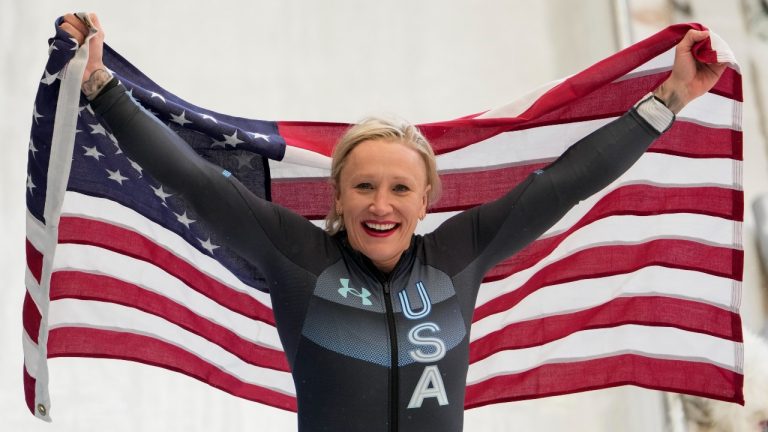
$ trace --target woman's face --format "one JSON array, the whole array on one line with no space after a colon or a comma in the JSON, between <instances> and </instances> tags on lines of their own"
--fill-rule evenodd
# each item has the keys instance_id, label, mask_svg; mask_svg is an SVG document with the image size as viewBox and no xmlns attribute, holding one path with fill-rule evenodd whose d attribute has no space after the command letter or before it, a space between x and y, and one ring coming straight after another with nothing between
<instances>
[{"instance_id":1,"label":"woman's face","mask_svg":"<svg viewBox=\"0 0 768 432\"><path fill-rule=\"evenodd\" d=\"M381 271L389 272L394 268L402 253L408 248L418 220L425 215L428 201L427 173L424 161L417 151L398 141L368 140L357 145L347 156L336 190L336 206L341 212L351 246L368 257Z\"/></svg>"}]
</instances>

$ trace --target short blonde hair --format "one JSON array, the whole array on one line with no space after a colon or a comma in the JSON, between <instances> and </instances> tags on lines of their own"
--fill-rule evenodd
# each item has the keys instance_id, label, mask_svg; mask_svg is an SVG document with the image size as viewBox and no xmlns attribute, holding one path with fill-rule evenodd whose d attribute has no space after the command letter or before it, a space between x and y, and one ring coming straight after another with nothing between
<instances>
[{"instance_id":1,"label":"short blonde hair","mask_svg":"<svg viewBox=\"0 0 768 432\"><path fill-rule=\"evenodd\" d=\"M369 117L348 129L336 145L333 151L330 180L334 188L335 195L332 199L332 204L326 217L326 231L332 235L344 229L343 217L337 212L335 201L341 174L348 156L357 145L365 141L372 140L398 141L415 150L421 155L425 165L427 177L427 183L430 187L428 194L428 205L432 204L438 200L441 192L441 182L437 170L435 153L427 140L415 126L403 120L377 117Z\"/></svg>"}]
</instances>

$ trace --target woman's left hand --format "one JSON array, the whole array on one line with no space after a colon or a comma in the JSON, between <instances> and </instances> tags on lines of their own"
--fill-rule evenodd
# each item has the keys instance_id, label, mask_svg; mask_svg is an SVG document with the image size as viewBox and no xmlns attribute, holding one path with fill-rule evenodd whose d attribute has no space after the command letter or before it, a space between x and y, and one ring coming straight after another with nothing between
<instances>
[{"instance_id":1,"label":"woman's left hand","mask_svg":"<svg viewBox=\"0 0 768 432\"><path fill-rule=\"evenodd\" d=\"M709 37L709 31L699 31L691 29L686 34L681 42L675 48L675 58L671 75L653 92L656 96L663 100L668 108L676 114L691 101L709 91L716 84L726 67L723 63L712 63L708 64L697 61L692 53L692 49L695 44Z\"/></svg>"}]
</instances>

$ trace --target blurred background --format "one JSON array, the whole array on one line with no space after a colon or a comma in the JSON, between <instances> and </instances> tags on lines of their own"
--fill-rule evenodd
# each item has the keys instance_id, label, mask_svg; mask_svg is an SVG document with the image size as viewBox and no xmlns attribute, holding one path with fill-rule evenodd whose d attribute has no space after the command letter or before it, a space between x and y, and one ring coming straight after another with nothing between
<instances>
[{"instance_id":1,"label":"blurred background","mask_svg":"<svg viewBox=\"0 0 768 432\"><path fill-rule=\"evenodd\" d=\"M209 2L136 0L119 2L55 0L24 1L0 0L1 65L0 73L0 123L6 151L0 171L0 343L0 422L4 431L177 431L228 430L295 431L295 415L231 396L183 375L129 362L89 359L54 359L50 363L53 424L47 424L30 415L24 403L22 384L21 310L24 293L24 206L27 147L34 97L47 57L47 40L54 32L54 20L65 12L96 11L105 27L107 42L160 85L192 103L226 114L263 119L331 121L354 121L367 115L393 113L415 122L446 120L500 106L551 80L570 75L673 23L695 21L710 27L727 41L740 61L745 97L743 108L745 216L743 227L745 256L742 313L745 329L766 335L767 298L765 268L759 258L768 256L768 172L766 154L768 117L768 0L420 0L228 1ZM747 389L747 407L728 406L714 415L717 404L629 386L538 400L495 405L466 412L465 431L727 431L768 430L768 386ZM749 397L751 390L764 397Z\"/></svg>"}]
</instances>

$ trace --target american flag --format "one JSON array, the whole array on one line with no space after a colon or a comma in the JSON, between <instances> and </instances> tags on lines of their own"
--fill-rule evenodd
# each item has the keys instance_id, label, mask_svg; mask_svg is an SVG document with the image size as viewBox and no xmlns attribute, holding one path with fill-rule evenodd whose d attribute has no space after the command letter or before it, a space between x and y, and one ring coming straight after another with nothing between
<instances>
[{"instance_id":1,"label":"american flag","mask_svg":"<svg viewBox=\"0 0 768 432\"><path fill-rule=\"evenodd\" d=\"M731 64L713 90L684 108L676 122L627 173L601 192L578 205L538 240L493 269L486 277L478 297L472 329L465 407L630 384L742 403L742 338L739 308L743 256L740 233L743 210L741 183L741 74L727 46L715 35L697 47L698 59ZM137 361L186 374L234 395L287 410L296 410L295 390L274 324L265 283L259 272L226 248L185 203L124 155L107 126L100 123L80 94L79 83L87 53L58 29L34 105L27 180L27 294L23 305L24 387L28 408L38 417L50 420L47 359L62 356L112 358ZM691 25L674 25L570 77L543 87L505 107L450 121L419 125L436 150L445 193L417 229L428 233L451 215L500 196L532 171L548 164L574 142L623 113L666 78L671 68L674 47ZM105 47L105 63L129 90L134 99L180 134L196 151L230 171L257 194L320 222L330 203L328 176L332 146L349 124L308 122L272 122L231 117L194 106L162 89L109 47Z\"/></svg>"}]
</instances>

